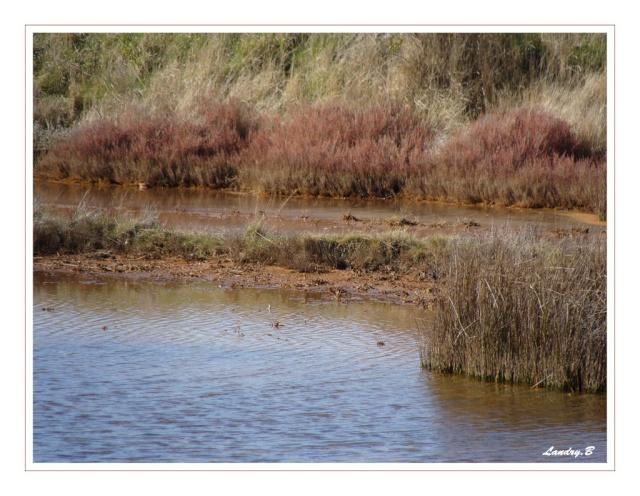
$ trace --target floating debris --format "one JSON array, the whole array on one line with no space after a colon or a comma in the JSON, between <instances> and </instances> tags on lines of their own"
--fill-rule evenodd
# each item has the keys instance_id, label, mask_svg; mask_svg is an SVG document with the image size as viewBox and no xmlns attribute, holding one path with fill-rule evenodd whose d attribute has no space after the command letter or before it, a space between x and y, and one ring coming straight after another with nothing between
<instances>
[{"instance_id":1,"label":"floating debris","mask_svg":"<svg viewBox=\"0 0 640 496\"><path fill-rule=\"evenodd\" d=\"M334 296L337 301L341 301L343 296L347 293L344 289L338 287L338 288L335 287L330 289L330 291Z\"/></svg>"},{"instance_id":2,"label":"floating debris","mask_svg":"<svg viewBox=\"0 0 640 496\"><path fill-rule=\"evenodd\" d=\"M350 213L343 215L343 220L347 221L351 221L358 222L361 220Z\"/></svg>"},{"instance_id":3,"label":"floating debris","mask_svg":"<svg viewBox=\"0 0 640 496\"><path fill-rule=\"evenodd\" d=\"M399 225L404 226L414 226L418 225L418 222L410 219L405 218L401 218L399 222Z\"/></svg>"},{"instance_id":4,"label":"floating debris","mask_svg":"<svg viewBox=\"0 0 640 496\"><path fill-rule=\"evenodd\" d=\"M384 341L378 341L377 344L378 347L382 347L386 345L385 344Z\"/></svg>"},{"instance_id":5,"label":"floating debris","mask_svg":"<svg viewBox=\"0 0 640 496\"><path fill-rule=\"evenodd\" d=\"M404 217L398 220L394 219L388 220L388 224L392 226L417 226L418 222Z\"/></svg>"},{"instance_id":6,"label":"floating debris","mask_svg":"<svg viewBox=\"0 0 640 496\"><path fill-rule=\"evenodd\" d=\"M443 222L438 222L430 224L429 227L436 228L443 228L448 227L448 223L445 221L441 221Z\"/></svg>"}]
</instances>

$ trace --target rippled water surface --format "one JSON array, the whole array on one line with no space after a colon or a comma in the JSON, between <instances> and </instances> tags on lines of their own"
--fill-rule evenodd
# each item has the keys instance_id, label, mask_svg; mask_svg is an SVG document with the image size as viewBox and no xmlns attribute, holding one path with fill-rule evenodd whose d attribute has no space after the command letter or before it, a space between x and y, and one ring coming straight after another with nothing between
<instances>
[{"instance_id":1,"label":"rippled water surface","mask_svg":"<svg viewBox=\"0 0 640 496\"><path fill-rule=\"evenodd\" d=\"M476 381L430 374L419 368L417 327L428 325L428 317L414 308L367 302L345 304L295 292L258 290L222 290L208 284L175 284L92 279L36 273L34 283L34 316L33 449L35 462L519 462L577 461L540 455L552 445L558 448L596 446L593 456L578 461L606 461L605 396L570 394L480 383Z\"/></svg>"}]
</instances>

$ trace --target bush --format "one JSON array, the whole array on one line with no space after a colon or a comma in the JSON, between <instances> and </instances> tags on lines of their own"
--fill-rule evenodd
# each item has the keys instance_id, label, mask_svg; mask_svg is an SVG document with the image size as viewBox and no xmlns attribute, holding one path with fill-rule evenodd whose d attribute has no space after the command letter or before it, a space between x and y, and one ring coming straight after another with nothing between
<instances>
[{"instance_id":1,"label":"bush","mask_svg":"<svg viewBox=\"0 0 640 496\"><path fill-rule=\"evenodd\" d=\"M466 128L461 130L440 148L430 159L430 166L412 180L410 185L417 196L451 201L524 206L522 207L579 208L601 213L601 198L605 192L606 166L598 157L591 158L588 151L572 132L568 123L545 112L527 108L512 111L487 114Z\"/></svg>"},{"instance_id":2,"label":"bush","mask_svg":"<svg viewBox=\"0 0 640 496\"><path fill-rule=\"evenodd\" d=\"M144 183L149 186L197 186L224 187L230 185L237 172L231 162L231 157L237 154L247 143L256 125L252 117L239 103L202 105L196 119L187 121L172 115L153 116L149 117L130 111L116 120L101 120L90 122L74 131L68 138L59 142L43 157L38 166L38 173L46 177L57 178L75 177L90 181L105 181L115 183Z\"/></svg>"},{"instance_id":3,"label":"bush","mask_svg":"<svg viewBox=\"0 0 640 496\"><path fill-rule=\"evenodd\" d=\"M266 192L278 194L302 194L344 197L351 196L365 196L384 197L396 195L402 191L408 176L417 171L433 133L424 127L411 112L391 106L380 106L357 110L338 105L301 106L282 119L275 119L258 133L250 145L240 154L238 161L242 165L240 183Z\"/></svg>"},{"instance_id":4,"label":"bush","mask_svg":"<svg viewBox=\"0 0 640 496\"><path fill-rule=\"evenodd\" d=\"M289 114L257 116L238 103L209 103L199 105L190 120L167 114L148 117L130 112L115 120L105 119L90 123L57 140L50 151L39 159L35 173L39 177L54 179L74 178L115 183L143 183L148 186L203 186L215 188L233 188L279 195L303 195L341 197L403 197L471 203L514 205L525 207L578 208L606 215L606 165L600 153L593 153L591 145L578 140L567 122L544 111L525 108L485 115L437 147L433 131L409 110L391 104L357 109L337 104L299 106Z\"/></svg>"}]
</instances>

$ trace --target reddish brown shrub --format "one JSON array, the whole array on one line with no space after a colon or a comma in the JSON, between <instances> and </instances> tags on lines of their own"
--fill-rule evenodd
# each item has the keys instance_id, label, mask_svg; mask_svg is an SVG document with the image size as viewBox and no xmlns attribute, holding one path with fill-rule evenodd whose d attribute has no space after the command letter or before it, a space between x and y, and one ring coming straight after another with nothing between
<instances>
[{"instance_id":1,"label":"reddish brown shrub","mask_svg":"<svg viewBox=\"0 0 640 496\"><path fill-rule=\"evenodd\" d=\"M203 105L195 120L189 121L170 115L147 117L128 112L113 121L105 120L89 123L77 129L65 140L58 143L39 163L37 173L58 179L72 177L93 181L107 181L117 183L144 182L152 186L182 186L203 185L215 187L228 186L236 173L231 160L247 143L256 123L243 107L236 103Z\"/></svg>"},{"instance_id":2,"label":"reddish brown shrub","mask_svg":"<svg viewBox=\"0 0 640 496\"><path fill-rule=\"evenodd\" d=\"M189 121L172 114L147 118L130 112L113 121L105 120L87 124L56 144L38 163L36 175L58 179L70 177L86 180L122 183L143 182L151 186L184 186L235 187L282 195L303 194L339 197L387 197L396 195L461 202L546 207L581 208L606 214L606 165L600 157L588 157L566 122L546 113L529 109L486 115L458 133L434 153L428 150L434 134L411 112L400 107L384 106L355 109L335 104L298 107L285 116L259 119L237 103L224 104L204 102Z\"/></svg>"},{"instance_id":3,"label":"reddish brown shrub","mask_svg":"<svg viewBox=\"0 0 640 496\"><path fill-rule=\"evenodd\" d=\"M547 113L529 109L519 109L514 111L486 115L455 135L429 159L429 166L424 168L421 175L413 177L409 186L415 196L464 202L543 207L581 208L598 212L603 216L606 203L606 165L600 158L585 156L584 148L577 140L568 123Z\"/></svg>"},{"instance_id":4,"label":"reddish brown shrub","mask_svg":"<svg viewBox=\"0 0 640 496\"><path fill-rule=\"evenodd\" d=\"M241 154L239 159L243 165L240 182L267 192L282 194L293 193L334 196L390 196L401 192L409 175L418 171L432 132L424 127L411 112L395 107L376 107L365 109L352 109L336 105L298 107L285 118L274 120L257 134L251 144Z\"/></svg>"},{"instance_id":5,"label":"reddish brown shrub","mask_svg":"<svg viewBox=\"0 0 640 496\"><path fill-rule=\"evenodd\" d=\"M452 138L438 153L436 160L449 169L462 169L466 173L473 169L481 168L494 173L509 173L520 168L527 162L548 158L552 164L554 156L574 156L579 147L568 123L547 113L528 109L519 109L515 111L491 114L482 117Z\"/></svg>"}]
</instances>

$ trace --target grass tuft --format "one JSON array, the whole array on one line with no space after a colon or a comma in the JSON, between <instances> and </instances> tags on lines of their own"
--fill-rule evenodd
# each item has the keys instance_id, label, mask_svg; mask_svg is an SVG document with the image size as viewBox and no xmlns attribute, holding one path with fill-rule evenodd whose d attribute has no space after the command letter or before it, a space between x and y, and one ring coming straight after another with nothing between
<instances>
[{"instance_id":1,"label":"grass tuft","mask_svg":"<svg viewBox=\"0 0 640 496\"><path fill-rule=\"evenodd\" d=\"M425 343L421 353L423 366L434 371L462 374L490 381L538 385L572 391L606 391L606 315L606 253L604 243L598 242L582 245L574 243L554 244L520 236L506 236L502 233L481 241L462 241L455 243L442 267L442 293L438 299L435 322L425 333Z\"/></svg>"}]
</instances>

